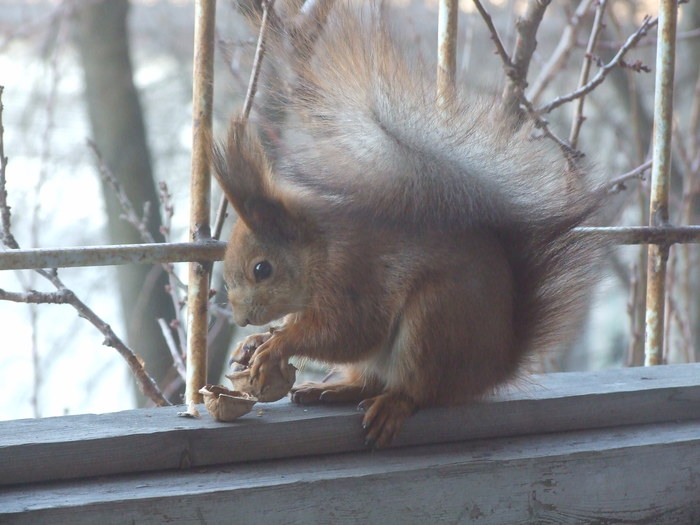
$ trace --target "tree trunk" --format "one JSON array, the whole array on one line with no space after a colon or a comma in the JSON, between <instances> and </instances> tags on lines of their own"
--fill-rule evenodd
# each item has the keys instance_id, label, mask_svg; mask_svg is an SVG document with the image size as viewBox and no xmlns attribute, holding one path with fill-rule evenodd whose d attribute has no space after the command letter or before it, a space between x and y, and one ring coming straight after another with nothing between
<instances>
[{"instance_id":1,"label":"tree trunk","mask_svg":"<svg viewBox=\"0 0 700 525\"><path fill-rule=\"evenodd\" d=\"M127 0L108 0L88 3L77 11L75 28L78 47L85 77L85 94L94 139L106 165L120 182L136 210L141 211L146 201L152 204L147 228L157 240L163 240L158 228L161 223L158 194L153 179L142 110L134 83L128 43L127 16L129 5ZM172 361L157 324L157 318L174 319L174 311L171 301L164 291L165 275L160 269L142 265L124 265L118 267L119 287L122 311L126 321L128 342L145 361L148 371L159 384L172 368ZM110 241L115 244L143 242L135 228L120 218L122 210L113 192L103 181L103 194L106 205ZM145 405L146 399L139 395L139 405Z\"/></svg>"}]
</instances>

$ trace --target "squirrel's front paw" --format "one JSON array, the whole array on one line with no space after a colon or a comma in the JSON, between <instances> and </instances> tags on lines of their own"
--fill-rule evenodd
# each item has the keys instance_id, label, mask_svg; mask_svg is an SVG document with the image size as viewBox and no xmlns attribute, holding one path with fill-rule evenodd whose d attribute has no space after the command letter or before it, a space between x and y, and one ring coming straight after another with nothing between
<instances>
[{"instance_id":1,"label":"squirrel's front paw","mask_svg":"<svg viewBox=\"0 0 700 525\"><path fill-rule=\"evenodd\" d=\"M366 432L366 444L374 448L382 448L388 446L400 431L406 421L417 409L416 402L404 394L388 392L372 398L366 399L360 403L358 407L365 412L363 427Z\"/></svg>"},{"instance_id":2,"label":"squirrel's front paw","mask_svg":"<svg viewBox=\"0 0 700 525\"><path fill-rule=\"evenodd\" d=\"M229 361L229 365L237 363L245 367L249 366L251 359L257 348L269 340L272 336L274 332L270 331L268 332L249 335L245 339L238 343L236 347L232 353Z\"/></svg>"},{"instance_id":3,"label":"squirrel's front paw","mask_svg":"<svg viewBox=\"0 0 700 525\"><path fill-rule=\"evenodd\" d=\"M250 375L251 379L256 381L260 384L266 384L268 378L271 372L273 367L278 366L278 361L273 358L271 349L267 348L258 348L255 352L250 362Z\"/></svg>"}]
</instances>

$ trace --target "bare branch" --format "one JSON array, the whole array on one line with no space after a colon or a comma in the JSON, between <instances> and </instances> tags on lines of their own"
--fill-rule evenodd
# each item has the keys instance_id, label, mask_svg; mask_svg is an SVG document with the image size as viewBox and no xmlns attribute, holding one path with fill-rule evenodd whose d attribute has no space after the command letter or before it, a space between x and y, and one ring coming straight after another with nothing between
<instances>
[{"instance_id":1,"label":"bare branch","mask_svg":"<svg viewBox=\"0 0 700 525\"><path fill-rule=\"evenodd\" d=\"M105 336L103 344L112 347L123 357L136 379L142 393L148 397L157 405L162 406L171 404L163 396L155 382L145 371L143 362L114 332L109 325L75 295L73 291L65 287L65 286L55 273L48 272L44 270L36 270L51 282L59 290L54 293L42 293L33 290L25 293L16 293L0 290L0 299L18 302L37 304L41 303L58 304L69 304L78 312L79 316L85 318Z\"/></svg>"},{"instance_id":2,"label":"bare branch","mask_svg":"<svg viewBox=\"0 0 700 525\"><path fill-rule=\"evenodd\" d=\"M150 212L150 202L144 203L144 213L140 218L137 214L134 207L121 184L111 170L105 163L97 145L92 141L88 139L88 146L92 151L97 161L100 174L105 182L112 188L124 213L121 217L135 228L146 243L156 243L155 239L148 229L147 225ZM170 263L162 263L162 268L167 274L169 283L165 290L171 297L173 303L175 315L178 321L175 325L182 348L182 355L186 355L184 347L186 338L180 314L182 310L182 301L178 293L178 289L186 289L185 285L174 272L174 266ZM174 208L171 202L171 196L165 183L161 182L159 186L159 197L163 206L163 214L165 222L159 229L168 242Z\"/></svg>"},{"instance_id":3,"label":"bare branch","mask_svg":"<svg viewBox=\"0 0 700 525\"><path fill-rule=\"evenodd\" d=\"M145 370L143 360L138 356L117 336L109 325L98 316L70 290L64 287L61 282L59 291L64 291L69 297L68 303L76 309L81 317L85 318L105 336L104 345L114 348L122 357L126 362L136 379L140 389L144 395L148 397L158 406L165 406L170 404L163 396L155 381L149 376Z\"/></svg>"},{"instance_id":4,"label":"bare branch","mask_svg":"<svg viewBox=\"0 0 700 525\"><path fill-rule=\"evenodd\" d=\"M506 108L515 114L521 116L520 102L527 84L527 78L530 62L537 45L537 32L545 11L549 5L551 0L529 0L524 14L516 21L517 34L512 61L515 75L509 76L510 81L506 86L503 97Z\"/></svg>"},{"instance_id":5,"label":"bare branch","mask_svg":"<svg viewBox=\"0 0 700 525\"><path fill-rule=\"evenodd\" d=\"M144 241L148 243L156 243L155 239L148 230L147 226L150 213L150 202L144 203L144 213L140 218L137 214L134 207L122 186L113 173L105 163L94 141L88 140L88 145L95 155L100 173L104 181L113 189L124 212L123 218L137 230ZM178 293L180 289L186 289L185 285L174 272L174 266L170 263L162 263L162 268L167 274L169 283L165 290L171 297L176 317L179 321L175 324L182 349L182 355L186 355L184 347L186 339L182 321L180 317L183 303ZM161 182L159 186L159 197L163 207L164 224L161 225L160 229L165 241L168 241L174 210L171 200L171 196L165 183Z\"/></svg>"},{"instance_id":6,"label":"bare branch","mask_svg":"<svg viewBox=\"0 0 700 525\"><path fill-rule=\"evenodd\" d=\"M4 90L4 86L0 86L0 219L2 224L1 237L2 243L9 248L18 250L19 246L11 231L11 214L7 199L8 197L6 189L6 170L8 159L5 155L4 150L4 131L2 115L4 107L2 101L2 95Z\"/></svg>"},{"instance_id":7,"label":"bare branch","mask_svg":"<svg viewBox=\"0 0 700 525\"><path fill-rule=\"evenodd\" d=\"M641 25L627 40L612 59L607 64L603 65L594 78L589 82L569 94L558 97L552 101L536 109L537 113L541 114L550 112L554 109L566 103L577 99L589 93L604 81L608 74L616 67L620 66L623 62L623 58L630 49L632 49L641 38L646 35L649 30L656 26L658 22L658 18L652 19L646 15Z\"/></svg>"},{"instance_id":8,"label":"bare branch","mask_svg":"<svg viewBox=\"0 0 700 525\"><path fill-rule=\"evenodd\" d=\"M127 363L142 392L156 404L161 406L170 404L160 391L157 385L144 369L143 361L115 334L109 325L98 316L69 289L65 285L58 276L56 270L35 269L35 272L51 282L58 291L53 294L46 294L32 290L22 294L0 291L0 299L37 304L41 302L48 302L54 304L70 304L78 313L82 317L86 319L105 336L104 344L117 350ZM10 249L20 249L10 230L11 218L10 208L7 204L7 194L5 188L5 169L7 162L4 152L2 114L2 87L0 87L0 213L2 219L2 243ZM39 301L44 298L48 301Z\"/></svg>"},{"instance_id":9,"label":"bare branch","mask_svg":"<svg viewBox=\"0 0 700 525\"><path fill-rule=\"evenodd\" d=\"M184 361L183 361L179 350L167 322L163 319L159 317L158 322L160 327L168 348L172 356L174 364L178 373L183 380L186 378L186 370Z\"/></svg>"},{"instance_id":10,"label":"bare branch","mask_svg":"<svg viewBox=\"0 0 700 525\"><path fill-rule=\"evenodd\" d=\"M170 327L177 332L178 338L180 344L179 355L184 357L186 354L186 335L182 318L182 313L185 302L177 291L182 290L186 291L187 287L174 272L174 265L171 263L162 264L168 276L168 284L165 289L171 298L175 314L175 319L170 323ZM174 212L174 206L172 203L172 196L169 192L168 185L164 182L159 182L159 196L163 211L163 223L161 227L161 232L166 242L170 242L170 234ZM166 336L166 341L168 348L172 350L170 342ZM173 334L168 329L171 339Z\"/></svg>"},{"instance_id":11,"label":"bare branch","mask_svg":"<svg viewBox=\"0 0 700 525\"><path fill-rule=\"evenodd\" d=\"M271 10L274 8L274 0L263 0L263 14L257 42L253 65L241 115L243 119L248 119L255 95L263 58L266 50L266 34Z\"/></svg>"},{"instance_id":12,"label":"bare branch","mask_svg":"<svg viewBox=\"0 0 700 525\"><path fill-rule=\"evenodd\" d=\"M625 189L625 182L632 179L644 179L646 170L647 172L652 166L652 160L650 159L636 168L628 172L614 178L608 181L608 189L609 193L617 193Z\"/></svg>"},{"instance_id":13,"label":"bare branch","mask_svg":"<svg viewBox=\"0 0 700 525\"><path fill-rule=\"evenodd\" d=\"M258 36L254 61L249 80L248 88L241 113L241 119L246 122L249 116L257 89L258 80L265 52L265 40L271 12L274 6L274 0L263 0L262 4L263 14ZM212 238L216 239L220 238L226 216L226 212L228 204L226 197L222 195L217 211Z\"/></svg>"},{"instance_id":14,"label":"bare branch","mask_svg":"<svg viewBox=\"0 0 700 525\"><path fill-rule=\"evenodd\" d=\"M579 88L587 83L589 78L591 64L593 60L593 54L601 31L603 27L603 19L607 5L607 0L599 0L597 7L593 25L587 46L581 70L578 84ZM578 98L575 109L569 139L569 143L571 147L576 148L581 127L585 118L583 115L583 110L585 99L585 95Z\"/></svg>"},{"instance_id":15,"label":"bare branch","mask_svg":"<svg viewBox=\"0 0 700 525\"><path fill-rule=\"evenodd\" d=\"M543 67L538 76L533 83L528 94L528 98L534 103L537 103L544 90L549 84L555 76L565 65L572 50L575 46L578 32L581 21L594 0L581 0L579 5L569 20L567 25L562 32L560 40L548 61Z\"/></svg>"},{"instance_id":16,"label":"bare branch","mask_svg":"<svg viewBox=\"0 0 700 525\"><path fill-rule=\"evenodd\" d=\"M156 242L152 234L148 231L147 224L148 217L145 208L143 216L139 217L121 184L113 173L105 163L100 151L94 141L88 139L87 144L93 153L97 161L100 174L105 182L112 188L124 212L123 218L128 222L138 231L144 242L151 243Z\"/></svg>"},{"instance_id":17,"label":"bare branch","mask_svg":"<svg viewBox=\"0 0 700 525\"><path fill-rule=\"evenodd\" d=\"M66 294L60 291L58 292L41 292L34 290L30 290L26 292L11 292L0 288L0 300L4 300L12 302L32 304L66 304L69 302Z\"/></svg>"},{"instance_id":18,"label":"bare branch","mask_svg":"<svg viewBox=\"0 0 700 525\"><path fill-rule=\"evenodd\" d=\"M519 102L526 110L528 115L533 121L536 127L542 131L543 136L555 142L560 148L570 166L575 165L578 159L582 158L583 154L570 147L568 143L551 132L548 122L539 116L532 104L527 98L524 93L524 89L519 89L513 92L519 95ZM502 60L505 73L513 83L525 82L523 78L519 77L516 69L506 51L490 16L479 0L473 0L478 11L479 11L491 34L491 38L496 46L496 52Z\"/></svg>"},{"instance_id":19,"label":"bare branch","mask_svg":"<svg viewBox=\"0 0 700 525\"><path fill-rule=\"evenodd\" d=\"M519 82L516 69L503 45L502 41L493 23L492 18L488 12L483 6L480 0L473 0L475 6L479 12L491 34L491 38L495 44L496 52L501 59L506 75L514 82Z\"/></svg>"},{"instance_id":20,"label":"bare branch","mask_svg":"<svg viewBox=\"0 0 700 525\"><path fill-rule=\"evenodd\" d=\"M696 39L700 37L700 27L692 30L677 33L676 40L678 42L688 40ZM621 41L600 41L598 45L599 49L614 50L618 49L621 45ZM658 39L655 38L650 37L639 41L635 47L638 48L657 46ZM580 42L576 44L580 47L585 47L585 43Z\"/></svg>"}]
</instances>

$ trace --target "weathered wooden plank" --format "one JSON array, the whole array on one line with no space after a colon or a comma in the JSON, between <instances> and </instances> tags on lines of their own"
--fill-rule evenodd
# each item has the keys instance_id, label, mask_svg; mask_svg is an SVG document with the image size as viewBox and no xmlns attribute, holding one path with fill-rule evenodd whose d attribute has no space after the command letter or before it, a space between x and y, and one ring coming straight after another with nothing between
<instances>
[{"instance_id":1,"label":"weathered wooden plank","mask_svg":"<svg viewBox=\"0 0 700 525\"><path fill-rule=\"evenodd\" d=\"M365 448L359 413L352 407L299 407L283 401L263 406L261 416L256 410L234 423L226 424L214 422L206 415L200 420L177 418L178 407L139 410L108 414L0 422L0 485L212 465L252 460L359 451ZM700 364L537 376L486 401L467 407L421 411L412 418L397 441L397 446L442 443L489 437L499 437L633 424L700 418Z\"/></svg>"},{"instance_id":2,"label":"weathered wooden plank","mask_svg":"<svg viewBox=\"0 0 700 525\"><path fill-rule=\"evenodd\" d=\"M38 523L70 524L177 523L297 524L334 523L418 523L540 524L585 523L685 524L700 523L700 421L581 431L534 436L494 439L433 446L407 447L384 451L278 460L206 468L5 488L0 495L0 522L9 524Z\"/></svg>"}]
</instances>

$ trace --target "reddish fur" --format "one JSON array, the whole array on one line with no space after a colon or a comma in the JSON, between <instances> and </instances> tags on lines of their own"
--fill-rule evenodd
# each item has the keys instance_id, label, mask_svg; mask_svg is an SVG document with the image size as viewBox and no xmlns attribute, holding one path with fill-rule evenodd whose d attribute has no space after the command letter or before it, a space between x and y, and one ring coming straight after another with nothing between
<instances>
[{"instance_id":1,"label":"reddish fur","mask_svg":"<svg viewBox=\"0 0 700 525\"><path fill-rule=\"evenodd\" d=\"M234 227L225 257L224 270L237 323L264 324L286 315L284 324L257 349L252 361L252 373L264 375L275 359L301 356L346 366L345 381L296 387L293 397L297 402L365 400L368 439L380 446L388 444L416 408L469 402L513 376L526 356L539 347L565 340L581 315L595 258L591 246L575 240L570 231L598 206L599 192L586 192L576 173L567 173L546 147L528 139L529 130L513 131L506 118L493 117L494 108L475 102L452 101L446 109L436 110L422 90L429 84L415 63L403 59L382 17L362 15L343 5L329 15L325 32L313 38L314 57L295 68L300 87L290 103L296 135L279 150L280 162L273 169L255 135L240 122L232 122L226 148L215 152L216 176L240 218ZM275 269L271 277L257 283L252 269L264 259Z\"/></svg>"}]
</instances>

